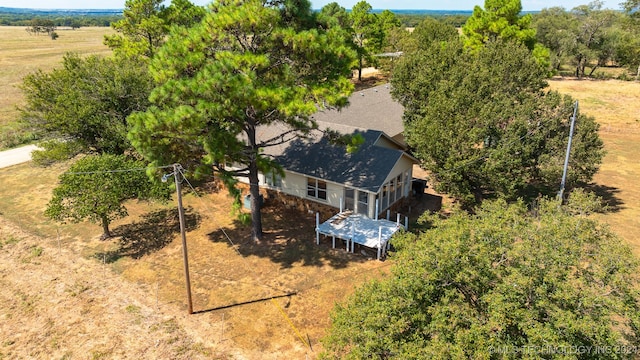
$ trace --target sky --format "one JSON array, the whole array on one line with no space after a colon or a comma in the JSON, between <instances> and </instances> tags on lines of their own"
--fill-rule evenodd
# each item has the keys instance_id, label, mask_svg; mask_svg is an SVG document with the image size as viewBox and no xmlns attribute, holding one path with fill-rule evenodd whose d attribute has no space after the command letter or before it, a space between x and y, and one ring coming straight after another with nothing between
<instances>
[{"instance_id":1,"label":"sky","mask_svg":"<svg viewBox=\"0 0 640 360\"><path fill-rule=\"evenodd\" d=\"M39 9L120 9L124 7L125 0L32 0L28 1L20 0L0 0L0 7L30 8ZM436 10L472 10L475 5L483 5L485 0L368 0L374 9L413 9ZM579 5L588 4L591 0L521 0L524 11L534 11L555 6L561 6L568 10ZM313 9L318 9L331 2L335 2L348 9L360 0L311 0ZM604 0L604 8L613 9L620 9L619 3L624 0ZM207 5L211 0L191 0L195 5Z\"/></svg>"}]
</instances>

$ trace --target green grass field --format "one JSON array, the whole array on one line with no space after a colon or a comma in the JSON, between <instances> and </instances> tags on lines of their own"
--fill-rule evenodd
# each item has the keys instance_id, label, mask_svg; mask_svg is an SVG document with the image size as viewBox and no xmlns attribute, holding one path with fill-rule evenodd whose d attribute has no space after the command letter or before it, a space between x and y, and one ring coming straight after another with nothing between
<instances>
[{"instance_id":1,"label":"green grass field","mask_svg":"<svg viewBox=\"0 0 640 360\"><path fill-rule=\"evenodd\" d=\"M102 43L104 35L112 33L111 28L99 27L88 27L75 30L61 28L57 30L59 37L56 41L45 35L31 35L22 27L0 26L0 95L0 149L20 142L20 134L16 131L19 114L17 107L23 105L23 95L19 87L24 76L39 70L47 71L60 65L61 60L66 53L71 52L82 54L110 54L111 50Z\"/></svg>"}]
</instances>

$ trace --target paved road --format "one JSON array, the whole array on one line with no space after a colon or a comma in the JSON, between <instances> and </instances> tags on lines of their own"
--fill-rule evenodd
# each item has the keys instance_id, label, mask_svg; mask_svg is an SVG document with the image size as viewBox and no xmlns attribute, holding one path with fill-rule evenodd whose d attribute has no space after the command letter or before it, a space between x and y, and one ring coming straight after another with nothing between
<instances>
[{"instance_id":1,"label":"paved road","mask_svg":"<svg viewBox=\"0 0 640 360\"><path fill-rule=\"evenodd\" d=\"M37 149L37 145L29 145L4 151L0 151L0 168L3 168L22 163L27 162L31 160L31 152L36 149Z\"/></svg>"}]
</instances>

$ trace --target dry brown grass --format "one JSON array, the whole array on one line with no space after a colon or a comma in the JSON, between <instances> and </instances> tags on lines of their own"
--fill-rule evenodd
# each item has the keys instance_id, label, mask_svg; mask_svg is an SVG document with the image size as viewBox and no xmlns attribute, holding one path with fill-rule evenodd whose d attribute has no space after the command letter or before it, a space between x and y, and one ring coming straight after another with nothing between
<instances>
[{"instance_id":1,"label":"dry brown grass","mask_svg":"<svg viewBox=\"0 0 640 360\"><path fill-rule=\"evenodd\" d=\"M580 80L565 78L556 78L549 82L551 88L560 92L568 94L579 101L580 109L585 113L595 117L600 124L603 132L635 132L640 130L640 114L638 102L640 98L640 83L636 82L615 80Z\"/></svg>"},{"instance_id":2,"label":"dry brown grass","mask_svg":"<svg viewBox=\"0 0 640 360\"><path fill-rule=\"evenodd\" d=\"M607 153L600 170L594 178L594 189L603 196L611 208L611 212L598 216L632 246L634 253L640 256L640 201L640 186L638 182L640 175L640 163L638 159L640 152L640 83L615 80L599 81L585 80L556 79L550 82L550 88L570 95L579 101L581 112L595 117L601 128L600 134L604 142Z\"/></svg>"},{"instance_id":3,"label":"dry brown grass","mask_svg":"<svg viewBox=\"0 0 640 360\"><path fill-rule=\"evenodd\" d=\"M200 197L188 193L184 200L187 213L189 257L195 315L186 316L185 290L178 222L174 202L164 205L130 204L131 216L114 224L113 231L120 236L117 240L99 241L100 227L92 224L58 225L43 219L42 212L58 175L65 169L64 165L43 169L24 164L0 172L2 217L12 223L31 230L40 236L30 241L7 245L1 250L8 267L2 272L3 294L0 298L0 308L9 310L1 328L10 338L11 345L0 345L0 353L14 357L28 357L28 351L44 354L51 349L46 345L37 346L31 343L41 330L24 331L25 323L37 322L50 300L61 304L57 309L60 319L55 319L49 332L41 336L46 342L58 339L60 350L76 354L87 350L100 351L117 346L119 352L106 354L136 356L142 348L156 346L148 336L126 342L119 336L79 347L72 346L81 335L60 329L70 323L100 323L100 327L85 328L84 333L104 330L105 334L115 333L119 327L126 326L128 332L138 329L131 312L140 313L141 326L157 328L167 321L176 322L170 334L180 346L176 347L171 343L162 348L175 354L183 351L190 355L260 359L314 358L321 349L319 342L329 324L329 313L335 303L351 293L356 285L369 278L380 276L388 270L390 263L373 260L374 254L348 254L342 249L331 249L330 241L324 240L319 247L315 245L313 216L271 206L264 210L266 240L262 245L249 241L249 228L238 224L230 213L230 199L223 193L209 193ZM76 282L92 288L91 295L80 299L64 291L39 294L29 285L28 278L49 275L45 283L54 282L51 277L66 278L68 272L77 273L76 267L68 268L66 261L91 265L91 269L78 274L61 288L72 288ZM26 293L36 309L32 316L21 316L21 321L11 314L21 307L22 300L14 294ZM47 257L37 258L37 264L17 266L32 250L33 244L41 244ZM76 313L75 307L91 309L94 305L103 310L87 311L81 316ZM112 292L117 302L107 301L105 292ZM98 311L107 311L114 320L104 319ZM59 232L62 256L57 256ZM99 288L102 295L92 295Z\"/></svg>"},{"instance_id":4,"label":"dry brown grass","mask_svg":"<svg viewBox=\"0 0 640 360\"><path fill-rule=\"evenodd\" d=\"M59 38L55 41L46 35L29 35L24 27L0 26L0 95L0 132L9 130L15 123L19 115L16 107L23 104L24 98L18 86L22 83L23 76L41 69L46 71L59 66L62 58L67 52L75 52L81 54L108 54L112 52L102 43L104 35L112 32L111 28L101 27L87 27L74 30L61 28L57 31Z\"/></svg>"},{"instance_id":5,"label":"dry brown grass","mask_svg":"<svg viewBox=\"0 0 640 360\"><path fill-rule=\"evenodd\" d=\"M189 325L184 316L160 311L142 288L122 281L121 277L95 261L82 258L66 247L58 247L42 238L26 233L4 219L0 218L0 318L0 359L103 359L124 358L147 359L204 359L215 358L218 354L186 329ZM233 354L230 348L226 353Z\"/></svg>"}]
</instances>

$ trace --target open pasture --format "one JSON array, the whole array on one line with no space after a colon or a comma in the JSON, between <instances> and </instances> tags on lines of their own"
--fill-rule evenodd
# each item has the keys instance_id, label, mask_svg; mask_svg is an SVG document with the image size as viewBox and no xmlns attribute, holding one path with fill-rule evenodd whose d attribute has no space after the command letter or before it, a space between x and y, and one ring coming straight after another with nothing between
<instances>
[{"instance_id":1,"label":"open pasture","mask_svg":"<svg viewBox=\"0 0 640 360\"><path fill-rule=\"evenodd\" d=\"M606 153L602 166L594 179L593 189L604 198L610 209L606 214L597 215L600 219L609 224L614 231L630 244L635 254L640 257L640 182L640 163L638 159L640 152L640 82L632 82L616 80L597 81L593 80L578 80L565 78L550 80L550 88L569 95L579 101L579 107L581 112L595 117L600 126L600 135L604 142Z\"/></svg>"},{"instance_id":2,"label":"open pasture","mask_svg":"<svg viewBox=\"0 0 640 360\"><path fill-rule=\"evenodd\" d=\"M4 147L3 140L8 134L16 129L16 122L19 116L17 107L22 105L24 97L19 87L24 76L39 70L47 71L59 66L64 55L69 52L73 52L81 54L110 54L111 50L102 43L104 35L112 33L112 29L105 27L87 27L74 30L67 28L59 28L56 32L60 35L55 41L45 34L31 35L26 31L26 27L0 26L0 148Z\"/></svg>"}]
</instances>

